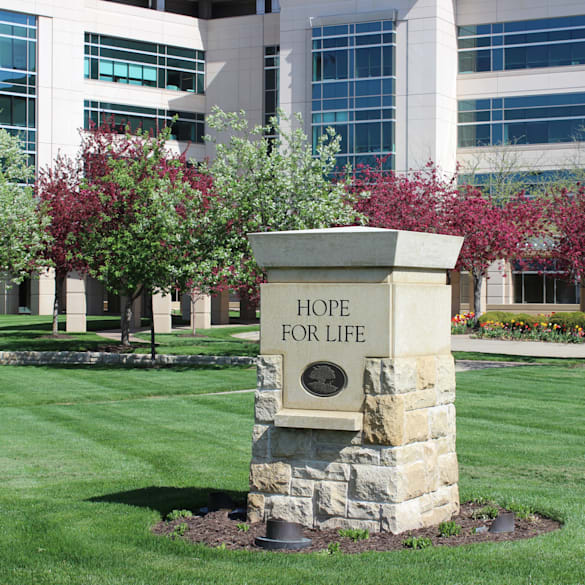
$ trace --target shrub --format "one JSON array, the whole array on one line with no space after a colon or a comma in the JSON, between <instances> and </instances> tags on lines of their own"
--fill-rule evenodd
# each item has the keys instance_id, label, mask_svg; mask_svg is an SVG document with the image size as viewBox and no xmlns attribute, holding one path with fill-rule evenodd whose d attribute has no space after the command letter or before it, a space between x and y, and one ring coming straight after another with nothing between
<instances>
[{"instance_id":1,"label":"shrub","mask_svg":"<svg viewBox=\"0 0 585 585\"><path fill-rule=\"evenodd\" d=\"M188 510L180 510L176 509L168 513L166 517L167 521L171 521L176 520L180 518L188 518L193 516L192 512Z\"/></svg>"},{"instance_id":2,"label":"shrub","mask_svg":"<svg viewBox=\"0 0 585 585\"><path fill-rule=\"evenodd\" d=\"M501 323L509 321L510 319L514 317L514 314L510 312L498 311L488 311L480 316L478 320L479 323L482 324L488 321L499 322Z\"/></svg>"},{"instance_id":3,"label":"shrub","mask_svg":"<svg viewBox=\"0 0 585 585\"><path fill-rule=\"evenodd\" d=\"M550 323L559 325L568 329L572 329L578 327L585 329L585 312L561 312L552 314L549 318Z\"/></svg>"},{"instance_id":4,"label":"shrub","mask_svg":"<svg viewBox=\"0 0 585 585\"><path fill-rule=\"evenodd\" d=\"M338 534L342 537L347 537L351 539L355 542L360 540L364 540L369 539L369 531L366 529L339 529Z\"/></svg>"},{"instance_id":5,"label":"shrub","mask_svg":"<svg viewBox=\"0 0 585 585\"><path fill-rule=\"evenodd\" d=\"M446 522L441 522L438 528L439 532L439 536L444 537L455 536L460 534L462 527L458 524L452 521L448 521Z\"/></svg>"},{"instance_id":6,"label":"shrub","mask_svg":"<svg viewBox=\"0 0 585 585\"><path fill-rule=\"evenodd\" d=\"M472 517L475 519L479 519L483 520L492 519L496 518L498 516L499 512L498 508L492 505L487 505L477 510L472 513Z\"/></svg>"},{"instance_id":7,"label":"shrub","mask_svg":"<svg viewBox=\"0 0 585 585\"><path fill-rule=\"evenodd\" d=\"M419 537L411 536L406 539L402 543L404 547L413 549L414 550L419 549L423 549L432 546L432 539L425 537Z\"/></svg>"}]
</instances>

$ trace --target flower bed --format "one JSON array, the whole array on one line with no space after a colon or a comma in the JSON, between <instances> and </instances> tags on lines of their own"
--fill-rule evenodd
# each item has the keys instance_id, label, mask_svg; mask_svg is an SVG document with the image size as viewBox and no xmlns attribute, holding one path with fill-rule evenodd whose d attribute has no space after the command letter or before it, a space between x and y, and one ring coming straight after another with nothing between
<instances>
[{"instance_id":1,"label":"flower bed","mask_svg":"<svg viewBox=\"0 0 585 585\"><path fill-rule=\"evenodd\" d=\"M452 333L471 333L477 338L513 340L540 341L566 343L585 343L585 313L578 312L570 313L557 313L533 315L498 312L489 312L482 315L478 320L478 327L474 329L470 328L474 323L475 316L471 313L455 316L452 320Z\"/></svg>"},{"instance_id":2,"label":"flower bed","mask_svg":"<svg viewBox=\"0 0 585 585\"><path fill-rule=\"evenodd\" d=\"M470 333L473 326L475 322L475 312L468 312L455 315L451 320L451 334L465 334Z\"/></svg>"}]
</instances>

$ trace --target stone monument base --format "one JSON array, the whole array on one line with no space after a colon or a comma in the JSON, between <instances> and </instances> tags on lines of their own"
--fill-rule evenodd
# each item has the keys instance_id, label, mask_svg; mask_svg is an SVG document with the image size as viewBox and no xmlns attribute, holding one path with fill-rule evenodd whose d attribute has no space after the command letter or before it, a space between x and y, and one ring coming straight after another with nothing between
<instances>
[{"instance_id":1,"label":"stone monument base","mask_svg":"<svg viewBox=\"0 0 585 585\"><path fill-rule=\"evenodd\" d=\"M406 358L369 358L365 360L363 422L361 431L322 430L276 426L277 414L282 408L282 355L259 355L253 439L253 455L250 471L250 493L248 497L248 518L251 523L271 518L293 521L312 528L355 528L396 533L433 525L448 520L459 511L458 468L455 447L455 374L453 357L449 354Z\"/></svg>"}]
</instances>

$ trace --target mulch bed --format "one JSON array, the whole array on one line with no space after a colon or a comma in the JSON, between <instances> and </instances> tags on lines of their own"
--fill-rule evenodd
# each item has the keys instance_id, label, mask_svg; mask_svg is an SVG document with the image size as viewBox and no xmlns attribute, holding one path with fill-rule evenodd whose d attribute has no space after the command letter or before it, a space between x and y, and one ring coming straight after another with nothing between
<instances>
[{"instance_id":1,"label":"mulch bed","mask_svg":"<svg viewBox=\"0 0 585 585\"><path fill-rule=\"evenodd\" d=\"M282 552L314 552L326 550L331 543L339 543L339 552L348 553L359 553L367 551L385 551L403 549L405 539L411 536L430 538L434 546L458 546L472 543L509 541L533 537L559 529L561 525L556 521L537 514L525 519L515 518L515 531L511 533L499 533L481 532L481 527L489 527L494 520L473 517L482 506L471 501L461 505L460 514L451 519L462 527L458 536L439 537L437 527L433 527L409 531L398 535L385 532L370 534L368 539L355 542L350 538L340 536L337 529L314 530L307 528L303 530L305 537L312 539L312 546L296 551L283 550ZM154 533L174 538L179 538L196 543L203 543L211 547L225 547L226 549L260 551L264 550L254 544L255 537L266 535L265 523L248 524L249 528L246 532L237 526L245 522L245 515L229 514L229 510L221 510L206 514L159 523L152 529ZM176 528L184 523L187 528ZM498 507L500 513L507 511Z\"/></svg>"}]
</instances>

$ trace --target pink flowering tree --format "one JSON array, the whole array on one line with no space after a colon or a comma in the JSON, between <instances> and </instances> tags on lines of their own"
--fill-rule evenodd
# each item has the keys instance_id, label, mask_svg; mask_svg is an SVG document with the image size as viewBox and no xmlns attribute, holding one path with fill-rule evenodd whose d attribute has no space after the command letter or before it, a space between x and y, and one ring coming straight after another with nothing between
<instances>
[{"instance_id":1,"label":"pink flowering tree","mask_svg":"<svg viewBox=\"0 0 585 585\"><path fill-rule=\"evenodd\" d=\"M82 135L81 156L84 169L84 178L80 190L80 199L95 209L83 234L82 252L79 259L87 263L89 274L103 282L107 291L124 296L126 300L121 316L121 344L128 345L133 302L144 292L151 298L156 293L169 294L176 289L186 290L192 283L193 278L209 256L209 248L213 246L205 228L209 194L210 178L203 176L186 163L185 157L171 154L164 145L170 134L170 129L164 129L155 137L143 132L131 133L128 127L125 135L114 134L109 125L105 124ZM151 322L151 349L154 360L154 328Z\"/></svg>"}]
</instances>

